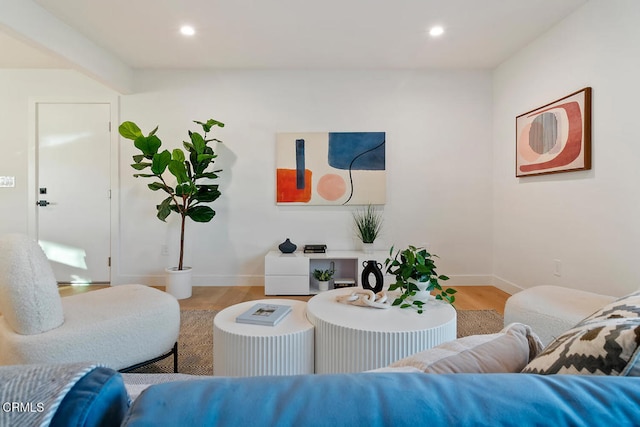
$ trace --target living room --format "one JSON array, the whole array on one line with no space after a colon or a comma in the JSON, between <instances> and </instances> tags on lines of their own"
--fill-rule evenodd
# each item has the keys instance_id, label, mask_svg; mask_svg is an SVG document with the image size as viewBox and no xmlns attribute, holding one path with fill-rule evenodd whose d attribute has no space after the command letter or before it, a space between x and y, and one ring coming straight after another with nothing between
<instances>
[{"instance_id":1,"label":"living room","mask_svg":"<svg viewBox=\"0 0 640 427\"><path fill-rule=\"evenodd\" d=\"M636 160L640 154L632 129L636 120L633 105L640 91L635 81L640 69L640 4L634 0L566 0L565 11L497 63L472 66L416 67L330 66L318 60L309 66L188 68L164 67L147 68L125 63L92 42L41 6L56 3L48 0L4 0L13 10L0 18L1 37L14 37L29 50L35 45L56 66L0 66L0 126L3 130L0 176L13 178L11 186L0 189L0 235L16 232L36 236L34 134L34 106L39 102L96 102L109 104L113 130L124 120L136 121L146 133L159 126L158 134L169 147L181 145L194 121L214 118L226 124L212 135L224 142L216 147L222 196L212 205L217 214L209 224L188 223L186 257L195 270L193 286L264 286L266 253L288 238L297 244L324 243L332 250L355 250L360 246L353 232L352 206L287 206L275 204L276 136L280 132L375 131L386 132L386 203L380 207L385 223L375 250L414 245L425 246L438 255L438 271L452 278L447 285L455 287L489 285L511 294L541 285L554 285L614 296L623 296L638 290L635 249L640 239L640 194L635 190L640 174ZM111 131L110 284L164 285L163 270L177 259L179 227L175 217L165 224L154 218L159 196L133 175L131 156L137 153L131 143ZM592 88L592 166L589 170L516 178L515 117L587 87ZM198 42L184 50L194 56L213 57L224 43ZM483 52L467 39L468 53L480 65ZM45 26L24 27L25 17L34 12ZM426 46L447 41L448 33L440 40L425 39ZM463 11L472 1L454 3ZM488 387L507 384L499 377ZM513 382L512 394L523 387ZM498 14L503 21L515 16Z\"/></svg>"},{"instance_id":2,"label":"living room","mask_svg":"<svg viewBox=\"0 0 640 427\"><path fill-rule=\"evenodd\" d=\"M124 95L72 69L1 69L3 154L0 164L3 176L15 176L15 187L0 190L1 205L13 207L0 212L0 233L31 231L32 208L28 203L30 99L76 98L112 102L114 121L134 120L148 131L159 125L159 135L166 141L182 142L192 121L213 117L227 125L214 135L220 139L218 166L224 170L219 180L222 196L216 203L217 216L210 224L189 224L186 256L197 271L193 285L263 285L264 255L287 237L299 245L321 242L336 250L356 248L349 207L282 207L274 204L275 137L278 132L344 130L383 131L387 133L387 202L384 206L384 229L376 249L424 244L440 256L439 269L451 277L451 285L493 285L510 293L539 284L554 284L621 296L637 288L634 249L640 235L636 221L640 208L634 187L639 173L634 162L638 150L631 132L634 115L630 104L638 90L632 82L639 66L636 21L639 7L632 1L588 1L493 69L402 70L310 69L134 70L134 91ZM177 223L168 226L154 219L154 195L132 176L129 164L135 149L123 140L117 140L112 204L111 283L162 284L162 271L176 255ZM588 86L593 88L593 169L586 171L521 178L515 178L514 117ZM556 271L556 260L561 261L561 272ZM166 245L169 256L160 253Z\"/></svg>"}]
</instances>

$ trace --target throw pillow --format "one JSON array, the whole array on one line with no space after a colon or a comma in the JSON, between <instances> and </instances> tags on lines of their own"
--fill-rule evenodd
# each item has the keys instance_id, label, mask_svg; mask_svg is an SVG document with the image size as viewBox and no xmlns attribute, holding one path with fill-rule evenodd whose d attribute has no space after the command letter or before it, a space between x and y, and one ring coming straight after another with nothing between
<instances>
[{"instance_id":1,"label":"throw pillow","mask_svg":"<svg viewBox=\"0 0 640 427\"><path fill-rule=\"evenodd\" d=\"M530 327L519 323L514 323L505 327L500 333L468 336L448 342L392 363L388 368L414 368L426 373L444 374L449 373L507 373L518 372L530 361L535 357L542 348L542 344Z\"/></svg>"},{"instance_id":2,"label":"throw pillow","mask_svg":"<svg viewBox=\"0 0 640 427\"><path fill-rule=\"evenodd\" d=\"M541 374L567 374L640 376L640 292L636 292L608 304L550 343L540 355L525 367L522 372Z\"/></svg>"},{"instance_id":3,"label":"throw pillow","mask_svg":"<svg viewBox=\"0 0 640 427\"><path fill-rule=\"evenodd\" d=\"M640 290L617 299L598 310L593 314L583 320L581 323L588 322L592 320L597 320L605 318L640 318Z\"/></svg>"}]
</instances>

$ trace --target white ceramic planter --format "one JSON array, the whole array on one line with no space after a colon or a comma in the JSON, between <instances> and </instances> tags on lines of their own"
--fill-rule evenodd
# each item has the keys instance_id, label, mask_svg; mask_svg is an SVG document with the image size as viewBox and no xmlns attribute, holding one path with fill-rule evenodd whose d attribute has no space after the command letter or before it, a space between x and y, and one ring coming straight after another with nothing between
<instances>
[{"instance_id":1,"label":"white ceramic planter","mask_svg":"<svg viewBox=\"0 0 640 427\"><path fill-rule=\"evenodd\" d=\"M362 242L362 249L365 254L373 254L374 252L374 243L366 243Z\"/></svg>"},{"instance_id":2,"label":"white ceramic planter","mask_svg":"<svg viewBox=\"0 0 640 427\"><path fill-rule=\"evenodd\" d=\"M424 282L420 282L410 278L407 281L416 285L419 289L416 293L411 299L414 301L421 301L425 302L433 298L430 292L425 289L430 285L430 281Z\"/></svg>"},{"instance_id":3,"label":"white ceramic planter","mask_svg":"<svg viewBox=\"0 0 640 427\"><path fill-rule=\"evenodd\" d=\"M319 290L322 291L327 291L329 288L329 281L318 281Z\"/></svg>"},{"instance_id":4,"label":"white ceramic planter","mask_svg":"<svg viewBox=\"0 0 640 427\"><path fill-rule=\"evenodd\" d=\"M166 268L166 291L177 299L185 299L191 297L192 293L192 287L191 283L192 275L192 267L186 267L182 270L178 270L176 266L171 268Z\"/></svg>"}]
</instances>

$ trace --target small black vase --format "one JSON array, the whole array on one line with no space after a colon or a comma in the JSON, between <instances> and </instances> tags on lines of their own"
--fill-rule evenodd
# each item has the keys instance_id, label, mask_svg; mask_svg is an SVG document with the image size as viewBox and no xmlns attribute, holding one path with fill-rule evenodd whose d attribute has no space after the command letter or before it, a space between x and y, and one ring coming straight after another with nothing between
<instances>
[{"instance_id":1,"label":"small black vase","mask_svg":"<svg viewBox=\"0 0 640 427\"><path fill-rule=\"evenodd\" d=\"M293 243L288 238L278 246L280 251L283 253L293 253L297 248L297 246Z\"/></svg>"},{"instance_id":2,"label":"small black vase","mask_svg":"<svg viewBox=\"0 0 640 427\"><path fill-rule=\"evenodd\" d=\"M364 268L361 277L361 283L363 289L371 290L375 293L382 291L383 287L383 274L381 270L381 264L374 260L363 261L363 266ZM369 278L372 273L375 280L375 285L372 286L370 283Z\"/></svg>"}]
</instances>

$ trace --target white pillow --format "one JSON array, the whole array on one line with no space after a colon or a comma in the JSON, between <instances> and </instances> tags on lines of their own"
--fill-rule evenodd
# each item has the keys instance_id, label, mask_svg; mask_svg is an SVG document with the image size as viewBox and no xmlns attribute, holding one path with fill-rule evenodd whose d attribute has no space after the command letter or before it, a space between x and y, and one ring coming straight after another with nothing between
<instances>
[{"instance_id":1,"label":"white pillow","mask_svg":"<svg viewBox=\"0 0 640 427\"><path fill-rule=\"evenodd\" d=\"M448 342L392 363L389 367L393 370L399 368L414 368L426 373L444 374L449 373L509 373L520 372L542 349L542 343L529 326L518 323L512 323L498 333L468 336Z\"/></svg>"},{"instance_id":2,"label":"white pillow","mask_svg":"<svg viewBox=\"0 0 640 427\"><path fill-rule=\"evenodd\" d=\"M18 334L27 335L38 334L55 328L61 325L64 321L61 299L59 294L55 277L47 258L38 243L24 235L16 234L8 234L0 238L0 312L12 329Z\"/></svg>"}]
</instances>

